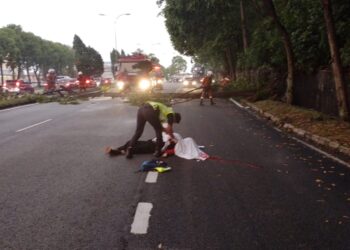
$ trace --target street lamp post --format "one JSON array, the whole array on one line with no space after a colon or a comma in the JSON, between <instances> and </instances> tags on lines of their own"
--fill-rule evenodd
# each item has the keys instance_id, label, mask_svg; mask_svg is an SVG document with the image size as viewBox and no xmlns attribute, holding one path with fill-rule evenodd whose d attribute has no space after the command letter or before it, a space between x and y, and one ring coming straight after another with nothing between
<instances>
[{"instance_id":1,"label":"street lamp post","mask_svg":"<svg viewBox=\"0 0 350 250\"><path fill-rule=\"evenodd\" d=\"M114 45L115 55L115 59L117 59L118 52L117 49L117 30L116 32L117 27L115 26L117 26L117 22L120 17L123 16L132 15L129 13L124 13L120 14L118 16L114 17ZM112 70L113 76L115 79L115 69L116 71L115 66L117 65L113 64L115 65L112 65ZM103 16L105 16L109 17L111 16L102 13L98 15Z\"/></svg>"},{"instance_id":2,"label":"street lamp post","mask_svg":"<svg viewBox=\"0 0 350 250\"><path fill-rule=\"evenodd\" d=\"M117 53L117 30L116 32L117 28L117 20L122 16L126 16L131 14L129 13L125 13L118 15L115 19L115 23L114 21L115 25L115 49Z\"/></svg>"},{"instance_id":3,"label":"street lamp post","mask_svg":"<svg viewBox=\"0 0 350 250\"><path fill-rule=\"evenodd\" d=\"M132 15L129 13L123 13L114 18L114 38L115 48L114 48L117 53L117 30L116 32L117 26L117 22L120 17L123 16ZM101 14L98 15L102 16L108 16L108 15L101 13Z\"/></svg>"}]
</instances>

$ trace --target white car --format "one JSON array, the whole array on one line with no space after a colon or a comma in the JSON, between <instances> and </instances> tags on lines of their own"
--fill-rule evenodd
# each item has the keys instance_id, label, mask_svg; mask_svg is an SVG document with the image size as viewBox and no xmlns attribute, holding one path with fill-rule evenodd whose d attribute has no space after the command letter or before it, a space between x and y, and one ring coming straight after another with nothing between
<instances>
[{"instance_id":1,"label":"white car","mask_svg":"<svg viewBox=\"0 0 350 250\"><path fill-rule=\"evenodd\" d=\"M200 85L200 81L199 83L198 79L191 77L186 77L184 78L183 78L182 82L183 86L188 87L198 87Z\"/></svg>"}]
</instances>

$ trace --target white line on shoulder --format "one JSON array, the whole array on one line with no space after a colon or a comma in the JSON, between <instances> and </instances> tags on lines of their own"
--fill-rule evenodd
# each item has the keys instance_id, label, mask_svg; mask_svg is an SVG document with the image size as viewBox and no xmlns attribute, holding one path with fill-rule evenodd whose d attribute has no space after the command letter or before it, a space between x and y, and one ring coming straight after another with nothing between
<instances>
[{"instance_id":1,"label":"white line on shoulder","mask_svg":"<svg viewBox=\"0 0 350 250\"><path fill-rule=\"evenodd\" d=\"M232 98L230 98L230 101L234 103L236 105L241 108L245 108L243 106Z\"/></svg>"},{"instance_id":2,"label":"white line on shoulder","mask_svg":"<svg viewBox=\"0 0 350 250\"><path fill-rule=\"evenodd\" d=\"M317 148L317 147L311 145L297 138L293 137L290 137L293 139L310 148L318 152L335 161L349 168L350 168L350 164L349 164L346 162L338 158L327 153L322 150Z\"/></svg>"}]
</instances>

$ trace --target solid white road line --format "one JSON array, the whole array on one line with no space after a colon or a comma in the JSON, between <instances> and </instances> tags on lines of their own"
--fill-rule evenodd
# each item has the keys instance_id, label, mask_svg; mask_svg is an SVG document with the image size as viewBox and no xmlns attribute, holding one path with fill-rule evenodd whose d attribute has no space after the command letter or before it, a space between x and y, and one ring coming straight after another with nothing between
<instances>
[{"instance_id":1,"label":"solid white road line","mask_svg":"<svg viewBox=\"0 0 350 250\"><path fill-rule=\"evenodd\" d=\"M158 172L153 171L149 171L146 178L145 182L148 183L155 183L157 182Z\"/></svg>"},{"instance_id":2,"label":"solid white road line","mask_svg":"<svg viewBox=\"0 0 350 250\"><path fill-rule=\"evenodd\" d=\"M18 130L15 132L20 132L28 129L42 124L48 122L52 120L53 119L49 119L44 121L43 121L29 126Z\"/></svg>"},{"instance_id":3,"label":"solid white road line","mask_svg":"<svg viewBox=\"0 0 350 250\"><path fill-rule=\"evenodd\" d=\"M346 167L350 168L350 164L338 158L327 153L322 150L315 147L305 142L294 137L290 137L293 139L314 150L337 162L341 164L346 166ZM238 106L242 108L244 107L241 105L232 98L230 98L230 101L234 103ZM281 130L275 127L274 128L275 130L279 132L283 132Z\"/></svg>"},{"instance_id":4,"label":"solid white road line","mask_svg":"<svg viewBox=\"0 0 350 250\"><path fill-rule=\"evenodd\" d=\"M134 220L131 226L131 233L136 234L146 234L147 232L148 227L149 223L149 219L151 215L150 213L153 207L152 203L139 202L137 207L135 215Z\"/></svg>"},{"instance_id":5,"label":"solid white road line","mask_svg":"<svg viewBox=\"0 0 350 250\"><path fill-rule=\"evenodd\" d=\"M0 112L10 111L13 110L27 107L35 105L39 105L36 103L32 104L24 105L21 105L16 107L4 109L0 110Z\"/></svg>"},{"instance_id":6,"label":"solid white road line","mask_svg":"<svg viewBox=\"0 0 350 250\"><path fill-rule=\"evenodd\" d=\"M305 142L294 137L290 137L293 139L314 150L318 152L335 161L341 164L346 166L346 167L350 168L350 164L349 164L346 162L338 158L327 153L322 150L315 147Z\"/></svg>"},{"instance_id":7,"label":"solid white road line","mask_svg":"<svg viewBox=\"0 0 350 250\"><path fill-rule=\"evenodd\" d=\"M245 108L243 106L232 98L230 98L230 101L237 105L238 107L243 108Z\"/></svg>"}]
</instances>

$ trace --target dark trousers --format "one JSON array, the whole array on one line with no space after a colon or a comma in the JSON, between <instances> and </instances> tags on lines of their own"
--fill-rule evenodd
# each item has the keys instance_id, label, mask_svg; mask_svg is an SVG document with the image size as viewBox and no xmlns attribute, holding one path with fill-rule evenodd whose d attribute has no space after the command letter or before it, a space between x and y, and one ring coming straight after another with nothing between
<instances>
[{"instance_id":1,"label":"dark trousers","mask_svg":"<svg viewBox=\"0 0 350 250\"><path fill-rule=\"evenodd\" d=\"M161 123L159 119L159 111L154 110L152 106L148 104L144 104L138 109L137 118L137 124L135 133L130 141L129 147L134 147L139 138L142 136L146 122L149 122L152 127L154 128L156 135L156 150L161 150L164 144L162 138L162 134L163 128Z\"/></svg>"},{"instance_id":2,"label":"dark trousers","mask_svg":"<svg viewBox=\"0 0 350 250\"><path fill-rule=\"evenodd\" d=\"M136 141L132 150L134 154L150 154L154 152L156 148L156 143L151 140L146 140L148 141ZM117 148L117 150L122 151L126 151L128 146L130 145L130 141L129 141L124 144L124 145Z\"/></svg>"}]
</instances>

